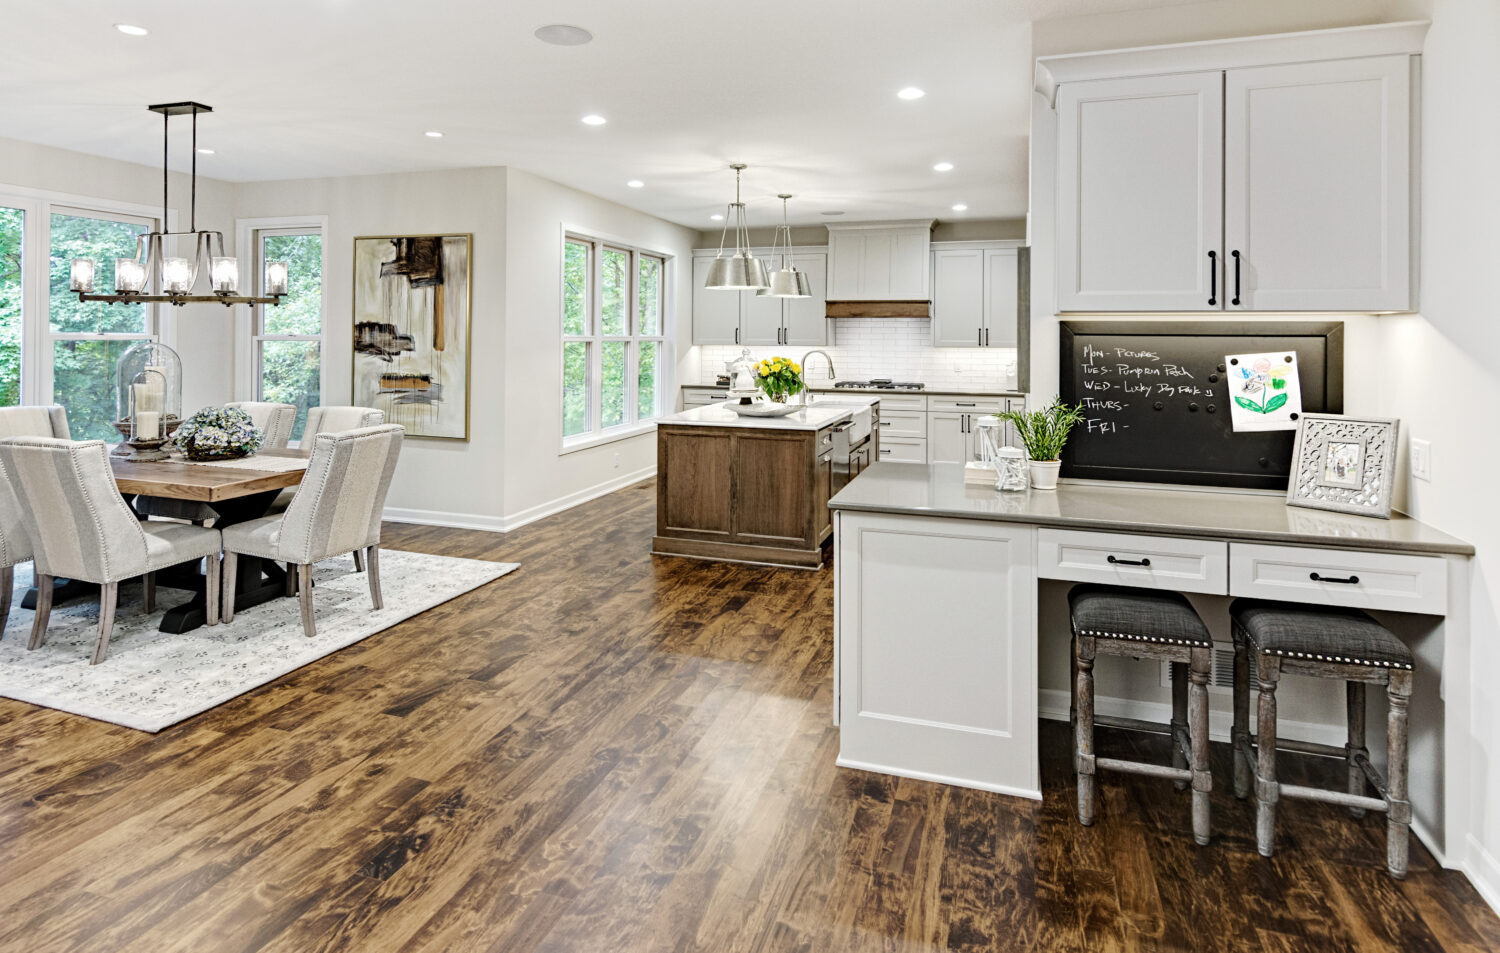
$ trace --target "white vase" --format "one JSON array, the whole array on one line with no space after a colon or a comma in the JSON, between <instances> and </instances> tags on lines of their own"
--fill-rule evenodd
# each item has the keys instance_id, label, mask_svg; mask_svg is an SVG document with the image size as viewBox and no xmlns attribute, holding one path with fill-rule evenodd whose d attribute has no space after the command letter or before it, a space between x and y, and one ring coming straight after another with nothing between
<instances>
[{"instance_id":1,"label":"white vase","mask_svg":"<svg viewBox=\"0 0 1500 953\"><path fill-rule=\"evenodd\" d=\"M1043 490L1056 490L1058 479L1061 464L1060 460L1044 461L1031 460L1029 466L1031 485L1034 489Z\"/></svg>"}]
</instances>

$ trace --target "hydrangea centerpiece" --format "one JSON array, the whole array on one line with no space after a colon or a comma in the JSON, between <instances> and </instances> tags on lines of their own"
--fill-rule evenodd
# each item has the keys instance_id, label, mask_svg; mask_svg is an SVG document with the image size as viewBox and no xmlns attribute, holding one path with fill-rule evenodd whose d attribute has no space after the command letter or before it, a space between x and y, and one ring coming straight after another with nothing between
<instances>
[{"instance_id":1,"label":"hydrangea centerpiece","mask_svg":"<svg viewBox=\"0 0 1500 953\"><path fill-rule=\"evenodd\" d=\"M249 414L237 408L209 407L199 411L186 420L173 434L171 443L191 460L233 459L251 455L261 446L264 432L255 426Z\"/></svg>"}]
</instances>

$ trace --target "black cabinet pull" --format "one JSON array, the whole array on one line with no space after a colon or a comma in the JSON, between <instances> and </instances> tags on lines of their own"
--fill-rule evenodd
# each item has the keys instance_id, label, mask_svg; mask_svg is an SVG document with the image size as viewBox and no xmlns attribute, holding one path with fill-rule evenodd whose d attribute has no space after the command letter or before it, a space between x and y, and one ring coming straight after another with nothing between
<instances>
[{"instance_id":1,"label":"black cabinet pull","mask_svg":"<svg viewBox=\"0 0 1500 953\"><path fill-rule=\"evenodd\" d=\"M1211 307L1217 305L1217 252L1211 249L1207 254L1210 260L1210 295L1208 303Z\"/></svg>"},{"instance_id":2,"label":"black cabinet pull","mask_svg":"<svg viewBox=\"0 0 1500 953\"><path fill-rule=\"evenodd\" d=\"M740 332L737 326L734 331L734 343L739 345L740 341Z\"/></svg>"},{"instance_id":3,"label":"black cabinet pull","mask_svg":"<svg viewBox=\"0 0 1500 953\"><path fill-rule=\"evenodd\" d=\"M1351 575L1346 578L1339 578L1323 576L1316 572L1310 572L1310 579L1313 581L1342 584L1358 584L1360 580L1357 575Z\"/></svg>"},{"instance_id":4,"label":"black cabinet pull","mask_svg":"<svg viewBox=\"0 0 1500 953\"><path fill-rule=\"evenodd\" d=\"M982 346L983 342L983 333L982 329L976 328L976 346Z\"/></svg>"},{"instance_id":5,"label":"black cabinet pull","mask_svg":"<svg viewBox=\"0 0 1500 953\"><path fill-rule=\"evenodd\" d=\"M989 329L985 327L984 332L984 342L986 347L990 346L989 337Z\"/></svg>"},{"instance_id":6,"label":"black cabinet pull","mask_svg":"<svg viewBox=\"0 0 1500 953\"><path fill-rule=\"evenodd\" d=\"M1139 560L1128 560L1120 559L1113 555L1109 555L1106 560L1111 564L1125 566L1129 566L1150 567L1151 563L1149 558L1143 558Z\"/></svg>"},{"instance_id":7,"label":"black cabinet pull","mask_svg":"<svg viewBox=\"0 0 1500 953\"><path fill-rule=\"evenodd\" d=\"M882 454L888 454L892 452L892 450L887 448L883 448L878 451Z\"/></svg>"},{"instance_id":8,"label":"black cabinet pull","mask_svg":"<svg viewBox=\"0 0 1500 953\"><path fill-rule=\"evenodd\" d=\"M1240 304L1241 273L1241 264L1242 256L1238 250L1233 250L1231 254L1234 260L1234 296L1231 301L1231 304L1237 306Z\"/></svg>"}]
</instances>

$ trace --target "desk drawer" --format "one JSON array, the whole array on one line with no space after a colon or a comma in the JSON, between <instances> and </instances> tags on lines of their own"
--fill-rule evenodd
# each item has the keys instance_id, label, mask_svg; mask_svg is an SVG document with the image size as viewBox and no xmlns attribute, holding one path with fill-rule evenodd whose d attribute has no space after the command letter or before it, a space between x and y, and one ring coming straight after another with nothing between
<instances>
[{"instance_id":1,"label":"desk drawer","mask_svg":"<svg viewBox=\"0 0 1500 953\"><path fill-rule=\"evenodd\" d=\"M1224 541L1047 529L1038 530L1038 574L1041 578L1103 583L1201 593L1224 594L1229 591L1227 578L1228 548Z\"/></svg>"},{"instance_id":2,"label":"desk drawer","mask_svg":"<svg viewBox=\"0 0 1500 953\"><path fill-rule=\"evenodd\" d=\"M926 439L888 436L883 431L879 440L879 461L893 462L927 463Z\"/></svg>"},{"instance_id":3,"label":"desk drawer","mask_svg":"<svg viewBox=\"0 0 1500 953\"><path fill-rule=\"evenodd\" d=\"M882 438L891 437L908 437L925 438L927 434L927 414L924 412L888 409L883 400L879 413Z\"/></svg>"},{"instance_id":4,"label":"desk drawer","mask_svg":"<svg viewBox=\"0 0 1500 953\"><path fill-rule=\"evenodd\" d=\"M1242 543L1230 543L1230 595L1319 604L1442 615L1447 613L1447 563L1442 557Z\"/></svg>"}]
</instances>

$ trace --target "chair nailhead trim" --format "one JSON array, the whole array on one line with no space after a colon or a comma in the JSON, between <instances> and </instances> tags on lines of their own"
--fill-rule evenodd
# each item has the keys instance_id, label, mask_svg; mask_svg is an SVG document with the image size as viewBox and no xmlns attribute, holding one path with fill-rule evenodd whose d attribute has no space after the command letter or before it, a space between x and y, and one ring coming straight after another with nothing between
<instances>
[{"instance_id":1,"label":"chair nailhead trim","mask_svg":"<svg viewBox=\"0 0 1500 953\"><path fill-rule=\"evenodd\" d=\"M1247 630L1236 619L1233 628L1233 636L1242 637L1253 646L1257 652L1281 657L1305 659L1331 663L1350 664L1406 670L1413 670L1413 664L1312 653L1294 652L1283 650L1268 650L1261 647Z\"/></svg>"},{"instance_id":2,"label":"chair nailhead trim","mask_svg":"<svg viewBox=\"0 0 1500 953\"><path fill-rule=\"evenodd\" d=\"M1080 630L1080 634L1092 637L1109 638L1157 643L1203 647L1208 647L1212 645L1211 640L1205 641L1171 638L1137 634L1108 632L1099 630Z\"/></svg>"}]
</instances>

